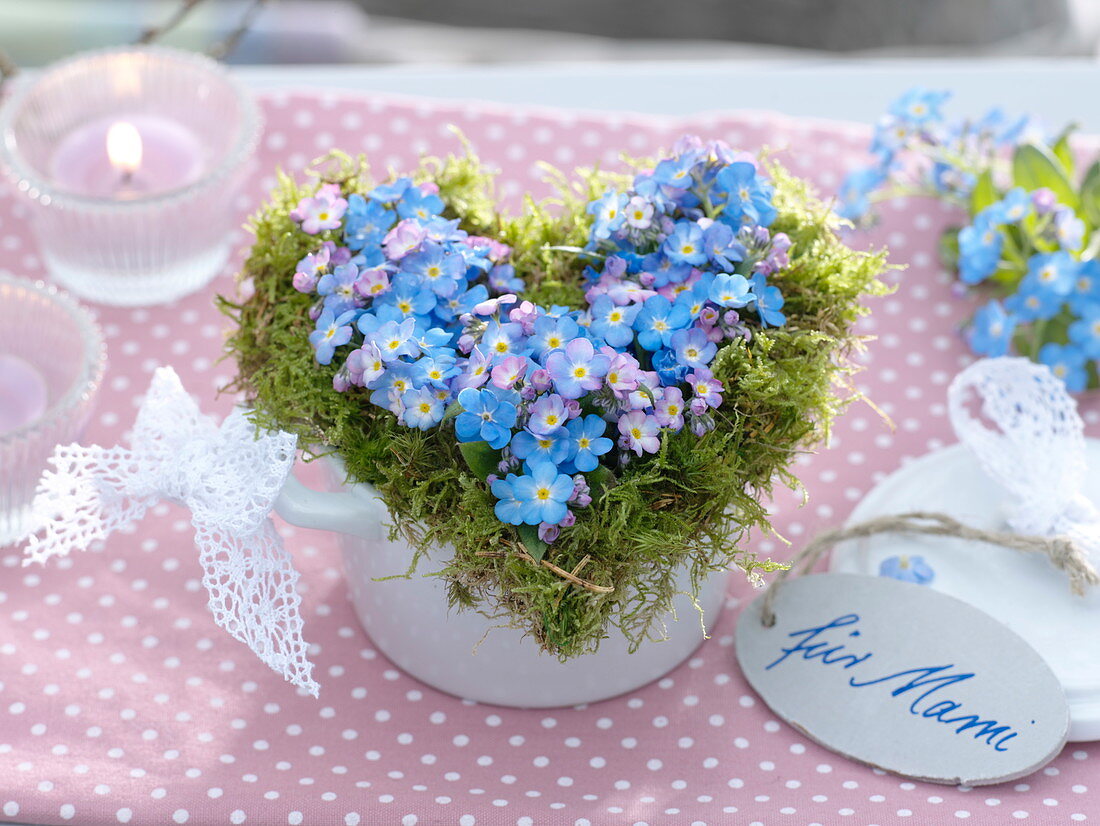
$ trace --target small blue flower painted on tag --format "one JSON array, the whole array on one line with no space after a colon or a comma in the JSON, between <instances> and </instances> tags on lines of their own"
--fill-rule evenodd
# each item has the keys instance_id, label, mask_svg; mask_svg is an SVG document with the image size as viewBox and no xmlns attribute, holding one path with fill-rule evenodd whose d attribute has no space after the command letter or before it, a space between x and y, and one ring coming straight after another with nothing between
<instances>
[{"instance_id":1,"label":"small blue flower painted on tag","mask_svg":"<svg viewBox=\"0 0 1100 826\"><path fill-rule=\"evenodd\" d=\"M887 558L882 561L879 568L879 575L896 579L902 581L923 585L929 584L934 578L935 573L922 556L896 555Z\"/></svg>"}]
</instances>

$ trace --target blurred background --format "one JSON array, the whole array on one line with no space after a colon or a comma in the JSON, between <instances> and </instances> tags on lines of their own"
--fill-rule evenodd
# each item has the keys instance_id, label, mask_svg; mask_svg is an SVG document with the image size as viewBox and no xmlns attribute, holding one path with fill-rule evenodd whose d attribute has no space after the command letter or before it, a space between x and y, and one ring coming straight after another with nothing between
<instances>
[{"instance_id":1,"label":"blurred background","mask_svg":"<svg viewBox=\"0 0 1100 826\"><path fill-rule=\"evenodd\" d=\"M34 67L86 48L134 41L145 29L162 24L183 9L187 16L163 39L173 45L202 49L222 39L246 18L249 27L229 58L233 63L384 64L473 64L610 60L665 60L739 58L788 60L793 57L1050 56L1095 57L1100 47L1100 0L675 0L349 0L0 0L0 46L18 66Z\"/></svg>"}]
</instances>

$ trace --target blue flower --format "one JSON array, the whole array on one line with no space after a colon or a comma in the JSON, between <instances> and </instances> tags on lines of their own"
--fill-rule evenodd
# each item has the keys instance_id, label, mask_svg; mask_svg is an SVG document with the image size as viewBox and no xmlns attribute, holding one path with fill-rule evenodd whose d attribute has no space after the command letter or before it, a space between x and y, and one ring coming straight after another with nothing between
<instances>
[{"instance_id":1,"label":"blue flower","mask_svg":"<svg viewBox=\"0 0 1100 826\"><path fill-rule=\"evenodd\" d=\"M897 555L886 558L880 563L879 574L881 576L921 585L930 583L935 575L933 570L927 563L922 556Z\"/></svg>"},{"instance_id":2,"label":"blue flower","mask_svg":"<svg viewBox=\"0 0 1100 826\"><path fill-rule=\"evenodd\" d=\"M324 307L338 314L360 306L360 299L355 291L354 286L360 275L358 267L350 262L336 266L333 272L323 275L317 283L317 294L325 297Z\"/></svg>"},{"instance_id":3,"label":"blue flower","mask_svg":"<svg viewBox=\"0 0 1100 826\"><path fill-rule=\"evenodd\" d=\"M1075 314L1080 315L1090 306L1094 304L1100 304L1100 262L1095 259L1090 259L1079 263L1073 292L1068 297L1068 303Z\"/></svg>"},{"instance_id":4,"label":"blue flower","mask_svg":"<svg viewBox=\"0 0 1100 826\"><path fill-rule=\"evenodd\" d=\"M398 323L394 321L389 321L382 324L374 331L366 336L367 340L376 345L383 360L388 363L399 359L403 356L415 357L419 355L419 347L415 339L415 321L410 318Z\"/></svg>"},{"instance_id":5,"label":"blue flower","mask_svg":"<svg viewBox=\"0 0 1100 826\"><path fill-rule=\"evenodd\" d=\"M563 426L550 433L537 435L527 430L518 431L511 439L511 451L516 458L527 461L532 465L536 462L549 462L556 467L570 460L573 444L569 437L569 431Z\"/></svg>"},{"instance_id":6,"label":"blue flower","mask_svg":"<svg viewBox=\"0 0 1100 826\"><path fill-rule=\"evenodd\" d=\"M459 393L458 402L463 409L457 416L455 422L456 433L460 442L485 441L494 449L499 449L508 444L512 436L511 429L515 423L517 412L515 405L500 399L495 393L488 389L465 388Z\"/></svg>"},{"instance_id":7,"label":"blue flower","mask_svg":"<svg viewBox=\"0 0 1100 826\"><path fill-rule=\"evenodd\" d=\"M594 220L591 230L591 238L599 240L610 238L611 233L621 228L625 221L624 208L627 202L627 196L614 190L608 190L602 197L589 203L586 210L587 213L594 216Z\"/></svg>"},{"instance_id":8,"label":"blue flower","mask_svg":"<svg viewBox=\"0 0 1100 826\"><path fill-rule=\"evenodd\" d=\"M1028 271L1021 283L1021 288L1029 288L1035 291L1044 290L1059 296L1068 296L1074 289L1077 273L1077 265L1072 255L1064 250L1058 252L1033 255L1028 262Z\"/></svg>"},{"instance_id":9,"label":"blue flower","mask_svg":"<svg viewBox=\"0 0 1100 826\"><path fill-rule=\"evenodd\" d=\"M778 287L767 285L765 276L761 273L755 273L752 279L752 290L755 302L755 306L763 326L781 326L785 324L786 316L780 311L784 304L784 299Z\"/></svg>"},{"instance_id":10,"label":"blue flower","mask_svg":"<svg viewBox=\"0 0 1100 826\"><path fill-rule=\"evenodd\" d=\"M415 389L415 366L401 361L394 361L387 364L385 371L372 385L374 389L371 395L371 402L380 407L388 409L400 417L404 412L403 396L407 391Z\"/></svg>"},{"instance_id":11,"label":"blue flower","mask_svg":"<svg viewBox=\"0 0 1100 826\"><path fill-rule=\"evenodd\" d=\"M492 482L490 488L493 494L498 500L494 509L496 517L502 522L513 525L523 524L524 504L515 497L514 484L518 477L514 474L509 474L503 479L497 479Z\"/></svg>"},{"instance_id":12,"label":"blue flower","mask_svg":"<svg viewBox=\"0 0 1100 826\"><path fill-rule=\"evenodd\" d=\"M515 275L514 265L508 264L497 264L491 268L488 275L489 287L497 294L518 293L525 289L525 282Z\"/></svg>"},{"instance_id":13,"label":"blue flower","mask_svg":"<svg viewBox=\"0 0 1100 826\"><path fill-rule=\"evenodd\" d=\"M440 215L445 207L441 198L433 193L424 193L419 186L410 186L403 194L397 205L397 211L399 216L404 219L415 219L425 224L432 218Z\"/></svg>"},{"instance_id":14,"label":"blue flower","mask_svg":"<svg viewBox=\"0 0 1100 826\"><path fill-rule=\"evenodd\" d=\"M598 390L603 386L603 378L608 372L610 361L609 357L602 353L596 353L591 341L584 338L576 338L569 342L563 350L556 350L550 353L545 360L545 368L553 382L558 394L567 399L578 399L590 392Z\"/></svg>"},{"instance_id":15,"label":"blue flower","mask_svg":"<svg viewBox=\"0 0 1100 826\"><path fill-rule=\"evenodd\" d=\"M926 125L941 120L943 116L940 107L951 96L951 92L929 90L922 87L915 87L907 91L892 103L889 110L893 115L915 125Z\"/></svg>"},{"instance_id":16,"label":"blue flower","mask_svg":"<svg viewBox=\"0 0 1100 826\"><path fill-rule=\"evenodd\" d=\"M574 483L570 476L560 473L553 464L542 462L530 467L529 475L514 477L510 474L506 481L511 487L512 498L520 503L519 511L524 524L537 525L544 522L554 524L561 522L565 517L568 511L567 503L574 490Z\"/></svg>"},{"instance_id":17,"label":"blue flower","mask_svg":"<svg viewBox=\"0 0 1100 826\"><path fill-rule=\"evenodd\" d=\"M670 343L677 361L688 368L695 369L707 367L717 351L717 345L709 340L705 332L697 327L685 330L679 330L672 335Z\"/></svg>"},{"instance_id":18,"label":"blue flower","mask_svg":"<svg viewBox=\"0 0 1100 826\"><path fill-rule=\"evenodd\" d=\"M986 304L975 313L968 335L970 347L975 354L995 357L1004 356L1008 351L1017 323L1016 317L1006 312L1000 303L994 300Z\"/></svg>"},{"instance_id":19,"label":"blue flower","mask_svg":"<svg viewBox=\"0 0 1100 826\"><path fill-rule=\"evenodd\" d=\"M457 375L460 371L453 351L442 351L433 356L425 356L419 359L416 363L423 377L423 381L437 388L444 388L448 386L450 379Z\"/></svg>"},{"instance_id":20,"label":"blue flower","mask_svg":"<svg viewBox=\"0 0 1100 826\"><path fill-rule=\"evenodd\" d=\"M1052 318L1059 313L1064 303L1062 297L1050 291L1036 286L1034 282L1030 284L1021 282L1018 292L1006 298L1004 303L1007 310L1014 314L1018 321L1024 322Z\"/></svg>"},{"instance_id":21,"label":"blue flower","mask_svg":"<svg viewBox=\"0 0 1100 826\"><path fill-rule=\"evenodd\" d=\"M709 297L714 303L727 308L740 308L749 304L754 299L749 281L742 275L738 274L718 274L710 285Z\"/></svg>"},{"instance_id":22,"label":"blue flower","mask_svg":"<svg viewBox=\"0 0 1100 826\"><path fill-rule=\"evenodd\" d=\"M661 349L654 353L652 359L653 368L656 372L661 385L665 387L673 387L680 384L685 380L688 370L687 366L679 362L674 352L669 349Z\"/></svg>"},{"instance_id":23,"label":"blue flower","mask_svg":"<svg viewBox=\"0 0 1100 826\"><path fill-rule=\"evenodd\" d=\"M401 177L390 183L377 186L369 193L368 197L379 202L391 203L400 200L405 194L407 190L413 186L412 178L407 177Z\"/></svg>"},{"instance_id":24,"label":"blue flower","mask_svg":"<svg viewBox=\"0 0 1100 826\"><path fill-rule=\"evenodd\" d=\"M772 203L773 191L772 187L758 178L755 166L751 163L744 161L737 161L723 168L716 177L716 189L729 194L720 217L724 221L738 227L745 222L765 227L770 226L777 216L777 212Z\"/></svg>"},{"instance_id":25,"label":"blue flower","mask_svg":"<svg viewBox=\"0 0 1100 826\"><path fill-rule=\"evenodd\" d=\"M598 414L589 414L583 418L579 417L570 421L566 427L574 451L573 464L578 471L586 472L594 470L599 462L598 457L608 453L614 446L613 440L604 436L608 423Z\"/></svg>"},{"instance_id":26,"label":"blue flower","mask_svg":"<svg viewBox=\"0 0 1100 826\"><path fill-rule=\"evenodd\" d=\"M480 349L491 356L495 361L511 356L522 356L527 354L530 349L527 339L524 335L520 324L513 322L507 322L502 324L493 319L488 325L481 339Z\"/></svg>"},{"instance_id":27,"label":"blue flower","mask_svg":"<svg viewBox=\"0 0 1100 826\"><path fill-rule=\"evenodd\" d=\"M1032 203L1031 194L1021 187L1016 187L1008 192L1002 200L982 211L988 213L991 220L998 224L1016 224L1032 212Z\"/></svg>"},{"instance_id":28,"label":"blue flower","mask_svg":"<svg viewBox=\"0 0 1100 826\"><path fill-rule=\"evenodd\" d=\"M726 223L715 222L704 231L704 250L710 261L715 267L723 271L733 270L733 264L744 259L746 252L744 245L736 241L733 228Z\"/></svg>"},{"instance_id":29,"label":"blue flower","mask_svg":"<svg viewBox=\"0 0 1100 826\"><path fill-rule=\"evenodd\" d=\"M1048 343L1041 348L1038 355L1039 361L1049 367L1052 373L1064 382L1068 391L1073 392L1079 392L1085 389L1088 383L1088 377L1085 354L1080 348L1070 345L1063 346L1053 343Z\"/></svg>"},{"instance_id":30,"label":"blue flower","mask_svg":"<svg viewBox=\"0 0 1100 826\"><path fill-rule=\"evenodd\" d=\"M401 263L402 271L415 276L434 293L439 297L446 298L456 293L460 279L464 280L466 273L465 259L460 255L447 252L440 244L427 242L421 251L406 256Z\"/></svg>"},{"instance_id":31,"label":"blue flower","mask_svg":"<svg viewBox=\"0 0 1100 826\"><path fill-rule=\"evenodd\" d=\"M688 189L693 183L692 171L699 158L698 152L686 152L676 157L666 158L659 162L651 174L651 180L659 184L679 189Z\"/></svg>"},{"instance_id":32,"label":"blue flower","mask_svg":"<svg viewBox=\"0 0 1100 826\"><path fill-rule=\"evenodd\" d=\"M556 318L548 316L540 316L534 321L533 332L528 342L534 356L541 359L552 351L562 349L573 339L579 335L580 329L575 320L567 316Z\"/></svg>"},{"instance_id":33,"label":"blue flower","mask_svg":"<svg viewBox=\"0 0 1100 826\"><path fill-rule=\"evenodd\" d=\"M641 307L637 303L624 306L617 305L607 295L600 295L590 306L592 321L589 328L593 334L600 336L612 347L622 348L628 345L634 338L633 323Z\"/></svg>"},{"instance_id":34,"label":"blue flower","mask_svg":"<svg viewBox=\"0 0 1100 826\"><path fill-rule=\"evenodd\" d=\"M444 414L444 407L443 403L430 388L425 387L418 390L408 390L403 393L401 398L404 408L401 419L406 426L425 430L430 429L440 422Z\"/></svg>"},{"instance_id":35,"label":"blue flower","mask_svg":"<svg viewBox=\"0 0 1100 826\"><path fill-rule=\"evenodd\" d=\"M475 306L489 298L488 288L483 284L476 284L464 292L454 294L449 297L438 300L434 312L439 319L446 324L465 313L472 313Z\"/></svg>"},{"instance_id":36,"label":"blue flower","mask_svg":"<svg viewBox=\"0 0 1100 826\"><path fill-rule=\"evenodd\" d=\"M380 245L386 234L396 222L396 214L391 210L387 209L383 203L373 200L368 201L358 194L353 194L348 197L348 207L344 220L344 242L352 251L359 251L368 246Z\"/></svg>"},{"instance_id":37,"label":"blue flower","mask_svg":"<svg viewBox=\"0 0 1100 826\"><path fill-rule=\"evenodd\" d=\"M686 307L692 320L697 319L710 299L710 292L716 276L709 273L703 273L692 285L677 295L673 303ZM747 280L745 286L747 292L748 287Z\"/></svg>"},{"instance_id":38,"label":"blue flower","mask_svg":"<svg viewBox=\"0 0 1100 826\"><path fill-rule=\"evenodd\" d=\"M326 366L331 363L336 348L349 342L353 332L351 324L355 319L356 311L347 311L338 316L330 309L325 309L317 320L315 331L309 335L309 340L316 352L315 356L318 363Z\"/></svg>"},{"instance_id":39,"label":"blue flower","mask_svg":"<svg viewBox=\"0 0 1100 826\"><path fill-rule=\"evenodd\" d=\"M886 180L886 173L880 167L870 167L851 171L842 182L839 192L839 198L840 204L837 211L843 217L853 221L863 217L870 211L870 203L869 194L879 188Z\"/></svg>"},{"instance_id":40,"label":"blue flower","mask_svg":"<svg viewBox=\"0 0 1100 826\"><path fill-rule=\"evenodd\" d=\"M1069 326L1069 339L1079 347L1089 359L1100 359L1100 303L1086 305L1079 314L1079 318Z\"/></svg>"},{"instance_id":41,"label":"blue flower","mask_svg":"<svg viewBox=\"0 0 1100 826\"><path fill-rule=\"evenodd\" d=\"M697 265L705 264L707 260L707 253L704 243L704 232L695 222L680 220L675 226L672 233L665 238L662 246L662 250L671 262L684 264Z\"/></svg>"},{"instance_id":42,"label":"blue flower","mask_svg":"<svg viewBox=\"0 0 1100 826\"><path fill-rule=\"evenodd\" d=\"M390 289L375 299L374 306L389 306L394 308L404 317L416 315L420 317L431 312L437 304L437 297L432 291L425 289L418 278L408 273L400 272L394 278Z\"/></svg>"},{"instance_id":43,"label":"blue flower","mask_svg":"<svg viewBox=\"0 0 1100 826\"><path fill-rule=\"evenodd\" d=\"M680 305L673 305L665 296L657 295L646 299L634 322L638 342L644 349L653 352L669 345L673 332L688 326L692 321L687 307Z\"/></svg>"},{"instance_id":44,"label":"blue flower","mask_svg":"<svg viewBox=\"0 0 1100 826\"><path fill-rule=\"evenodd\" d=\"M975 219L973 223L960 231L958 237L960 279L967 284L976 284L986 279L995 272L999 264L1005 236L994 222L988 211L984 210Z\"/></svg>"},{"instance_id":45,"label":"blue flower","mask_svg":"<svg viewBox=\"0 0 1100 826\"><path fill-rule=\"evenodd\" d=\"M661 287L671 283L681 283L689 276L692 270L692 266L685 262L675 261L667 256L658 252L649 254L643 257L642 264L643 270L653 276L653 287Z\"/></svg>"}]
</instances>

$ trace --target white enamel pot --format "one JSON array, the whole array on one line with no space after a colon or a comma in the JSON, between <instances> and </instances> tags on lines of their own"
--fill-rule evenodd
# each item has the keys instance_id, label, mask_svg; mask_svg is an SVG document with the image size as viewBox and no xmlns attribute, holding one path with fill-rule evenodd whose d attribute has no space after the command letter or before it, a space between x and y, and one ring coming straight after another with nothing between
<instances>
[{"instance_id":1,"label":"white enamel pot","mask_svg":"<svg viewBox=\"0 0 1100 826\"><path fill-rule=\"evenodd\" d=\"M351 599L361 623L377 647L400 668L429 685L460 698L513 707L555 707L590 703L632 691L668 673L692 654L704 639L697 611L690 597L690 582L686 569L679 577L673 612L668 615L666 639L644 642L632 655L623 636L613 631L596 653L578 657L564 663L539 651L535 642L516 629L502 627L473 610L450 611L442 579L428 575L440 569L452 554L445 547L421 565L411 578L381 579L406 572L414 551L406 542L388 540L388 512L372 487L364 484L343 485L344 471L336 461L325 459L332 492L312 491L291 475L275 507L285 520L300 527L329 530L339 533ZM730 571L723 571L705 580L698 596L706 627L712 628L723 606Z\"/></svg>"}]
</instances>

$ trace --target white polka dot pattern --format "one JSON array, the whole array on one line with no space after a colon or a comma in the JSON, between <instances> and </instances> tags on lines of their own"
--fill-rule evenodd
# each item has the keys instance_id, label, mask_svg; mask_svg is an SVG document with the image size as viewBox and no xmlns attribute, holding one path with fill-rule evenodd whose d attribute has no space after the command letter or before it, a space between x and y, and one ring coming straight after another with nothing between
<instances>
[{"instance_id":1,"label":"white polka dot pattern","mask_svg":"<svg viewBox=\"0 0 1100 826\"><path fill-rule=\"evenodd\" d=\"M162 504L133 534L114 536L107 551L62 559L44 569L21 569L17 550L0 555L0 811L3 819L45 823L224 824L456 824L460 826L806 824L1008 823L1073 823L1100 816L1092 746L1071 746L1046 770L1015 784L975 790L910 783L834 756L775 720L741 679L731 651L736 607L752 593L738 582L713 637L683 667L639 692L589 707L535 712L484 707L443 696L390 667L359 628L347 600L333 536L283 527L301 572L307 636L324 688L319 702L298 694L212 624L185 513ZM276 165L293 170L330 145L369 153L377 168L412 165L419 151L448 152L458 148L446 125L457 123L487 161L502 168L502 190L512 202L526 188L542 192L535 163L616 163L619 152L651 153L687 129L749 148L771 145L794 171L831 190L866 142L865 128L800 122L754 113L699 117L682 122L409 100L282 94L264 99L268 128L261 150L262 171L239 204L243 216L270 186ZM879 337L863 356L858 384L897 425L892 431L867 405L856 404L836 428L833 450L797 459L811 502L799 511L799 496L781 492L773 506L778 531L797 542L844 518L869 487L903 462L951 440L944 404L945 384L969 358L955 331L972 306L952 297L950 276L936 265L937 233L954 215L935 202L913 201L888 207L883 228L855 244L890 242L909 269L889 275L899 291L877 302L862 331ZM229 411L233 399L214 395L234 371L218 361L223 320L206 293L161 308L99 311L110 345L110 367L88 439L113 444L132 419L137 399L156 365L171 363L207 410ZM43 267L25 224L27 206L5 190L0 196L0 242L6 268L39 277ZM754 549L783 558L790 549L761 537ZM1090 401L1085 419L1095 431L1100 407ZM232 290L228 272L213 287Z\"/></svg>"}]
</instances>

